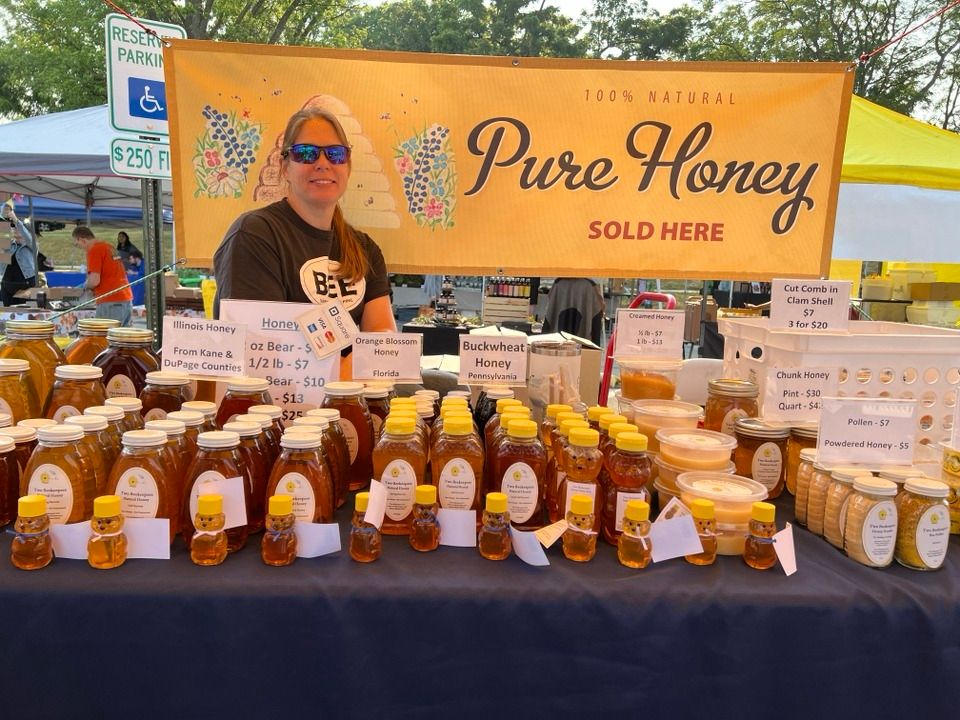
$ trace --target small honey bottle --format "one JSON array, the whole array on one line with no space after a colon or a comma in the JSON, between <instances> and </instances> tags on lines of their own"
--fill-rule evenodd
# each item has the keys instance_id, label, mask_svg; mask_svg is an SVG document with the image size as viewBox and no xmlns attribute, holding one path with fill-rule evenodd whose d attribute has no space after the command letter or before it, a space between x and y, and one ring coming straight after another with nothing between
<instances>
[{"instance_id":1,"label":"small honey bottle","mask_svg":"<svg viewBox=\"0 0 960 720\"><path fill-rule=\"evenodd\" d=\"M695 565L708 565L713 564L716 558L717 549L715 507L712 501L700 498L692 500L690 508L701 544L703 548L703 552L685 556L688 562Z\"/></svg>"},{"instance_id":2,"label":"small honey bottle","mask_svg":"<svg viewBox=\"0 0 960 720\"><path fill-rule=\"evenodd\" d=\"M478 534L478 549L482 557L491 560L502 560L508 558L512 551L512 545L510 533L510 518L507 506L507 495L499 492L489 492L486 497L486 503L481 527Z\"/></svg>"},{"instance_id":3,"label":"small honey bottle","mask_svg":"<svg viewBox=\"0 0 960 720\"><path fill-rule=\"evenodd\" d=\"M380 530L374 525L365 521L364 516L368 507L369 497L369 492L358 492L355 498L355 509L352 520L349 538L349 554L353 560L364 563L373 562L379 558L382 550L382 538Z\"/></svg>"},{"instance_id":4,"label":"small honey bottle","mask_svg":"<svg viewBox=\"0 0 960 720\"><path fill-rule=\"evenodd\" d=\"M18 515L14 527L15 534L11 547L11 563L17 568L24 570L35 570L47 566L53 558L52 543L49 533L50 522L46 507L46 497L42 495L26 495L18 499Z\"/></svg>"},{"instance_id":5,"label":"small honey bottle","mask_svg":"<svg viewBox=\"0 0 960 720\"><path fill-rule=\"evenodd\" d=\"M777 532L775 520L776 507L772 503L762 502L754 502L751 509L751 519L749 525L749 532L746 538L743 557L746 564L754 569L763 570L769 569L775 565L777 561L773 537Z\"/></svg>"},{"instance_id":6,"label":"small honey bottle","mask_svg":"<svg viewBox=\"0 0 960 720\"><path fill-rule=\"evenodd\" d=\"M415 491L415 502L409 538L410 546L421 553L436 550L439 544L440 525L438 521L437 488L433 485L418 485Z\"/></svg>"},{"instance_id":7,"label":"small honey bottle","mask_svg":"<svg viewBox=\"0 0 960 720\"><path fill-rule=\"evenodd\" d=\"M105 495L94 498L91 523L92 533L87 545L88 561L91 567L98 569L110 569L118 567L125 562L127 555L127 540L123 530L124 519L121 510L121 498L116 495Z\"/></svg>"},{"instance_id":8,"label":"small honey bottle","mask_svg":"<svg viewBox=\"0 0 960 720\"><path fill-rule=\"evenodd\" d=\"M640 500L629 500L626 505L623 520L623 529L618 539L618 558L620 563L627 567L639 569L645 568L652 560L652 546L649 536L650 526L649 517L650 507L647 502Z\"/></svg>"},{"instance_id":9,"label":"small honey bottle","mask_svg":"<svg viewBox=\"0 0 960 720\"><path fill-rule=\"evenodd\" d=\"M265 530L261 544L261 557L266 564L273 566L284 566L292 564L296 558L297 546L297 539L294 529L296 519L293 509L293 497L289 495L274 495L269 498L267 514L265 520Z\"/></svg>"},{"instance_id":10,"label":"small honey bottle","mask_svg":"<svg viewBox=\"0 0 960 720\"><path fill-rule=\"evenodd\" d=\"M570 508L566 515L566 519L568 526L562 537L563 545L563 552L566 558L578 562L585 562L591 560L596 553L597 533L594 529L595 517L593 500L590 496L577 494L572 496L570 503Z\"/></svg>"},{"instance_id":11,"label":"small honey bottle","mask_svg":"<svg viewBox=\"0 0 960 720\"><path fill-rule=\"evenodd\" d=\"M227 537L224 530L225 518L223 511L223 496L218 494L198 496L197 511L193 521L195 531L191 540L190 553L191 561L198 565L209 566L221 564L227 556Z\"/></svg>"}]
</instances>

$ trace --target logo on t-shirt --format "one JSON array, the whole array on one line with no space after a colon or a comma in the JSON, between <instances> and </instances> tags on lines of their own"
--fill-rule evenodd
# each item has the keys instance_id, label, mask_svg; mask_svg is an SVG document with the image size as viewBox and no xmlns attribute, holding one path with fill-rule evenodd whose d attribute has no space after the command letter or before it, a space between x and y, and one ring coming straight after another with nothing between
<instances>
[{"instance_id":1,"label":"logo on t-shirt","mask_svg":"<svg viewBox=\"0 0 960 720\"><path fill-rule=\"evenodd\" d=\"M339 299L348 311L358 305L364 297L366 284L365 278L361 278L358 282L350 283L338 276L340 262L331 260L326 256L310 259L300 269L300 279L303 290L313 303L319 304L334 299Z\"/></svg>"}]
</instances>

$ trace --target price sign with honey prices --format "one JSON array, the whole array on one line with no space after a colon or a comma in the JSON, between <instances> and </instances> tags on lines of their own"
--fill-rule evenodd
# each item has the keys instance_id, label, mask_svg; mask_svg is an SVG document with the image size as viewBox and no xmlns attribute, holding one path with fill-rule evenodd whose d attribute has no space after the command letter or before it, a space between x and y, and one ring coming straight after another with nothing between
<instances>
[{"instance_id":1,"label":"price sign with honey prices","mask_svg":"<svg viewBox=\"0 0 960 720\"><path fill-rule=\"evenodd\" d=\"M614 355L618 357L637 357L671 359L683 359L684 314L683 310L645 310L621 309L617 312L616 335Z\"/></svg>"},{"instance_id":2,"label":"price sign with honey prices","mask_svg":"<svg viewBox=\"0 0 960 720\"><path fill-rule=\"evenodd\" d=\"M838 368L819 367L795 368L771 367L768 372L763 404L763 417L770 420L795 422L816 421L820 419L821 399L826 396L836 396L838 384Z\"/></svg>"},{"instance_id":3,"label":"price sign with honey prices","mask_svg":"<svg viewBox=\"0 0 960 720\"><path fill-rule=\"evenodd\" d=\"M849 304L851 281L841 281L774 279L772 283L772 289L769 326L771 330L812 331L824 331L847 332L849 322Z\"/></svg>"}]
</instances>

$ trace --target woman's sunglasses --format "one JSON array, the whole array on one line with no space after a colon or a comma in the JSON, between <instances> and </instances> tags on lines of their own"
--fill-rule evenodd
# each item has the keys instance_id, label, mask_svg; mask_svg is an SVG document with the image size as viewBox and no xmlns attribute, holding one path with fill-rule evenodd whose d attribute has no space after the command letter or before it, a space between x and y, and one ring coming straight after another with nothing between
<instances>
[{"instance_id":1,"label":"woman's sunglasses","mask_svg":"<svg viewBox=\"0 0 960 720\"><path fill-rule=\"evenodd\" d=\"M341 165L348 161L350 154L350 147L340 144L323 146L302 143L291 145L281 153L283 157L288 157L296 163L309 164L316 163L322 153L332 165Z\"/></svg>"}]
</instances>

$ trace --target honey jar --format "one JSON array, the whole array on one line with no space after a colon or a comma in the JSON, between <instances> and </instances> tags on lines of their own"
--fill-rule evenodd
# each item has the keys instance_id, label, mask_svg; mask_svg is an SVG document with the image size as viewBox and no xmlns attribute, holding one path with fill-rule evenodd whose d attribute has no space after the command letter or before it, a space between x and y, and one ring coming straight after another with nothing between
<instances>
[{"instance_id":1,"label":"honey jar","mask_svg":"<svg viewBox=\"0 0 960 720\"><path fill-rule=\"evenodd\" d=\"M382 425L390 410L389 399L390 392L388 388L377 386L371 387L367 386L363 391L363 395L368 407L373 425L375 439L379 439L382 429Z\"/></svg>"},{"instance_id":2,"label":"honey jar","mask_svg":"<svg viewBox=\"0 0 960 720\"><path fill-rule=\"evenodd\" d=\"M869 567L885 567L891 563L894 553L898 522L897 510L893 500L897 491L895 483L870 476L858 476L853 483L854 491L849 498L844 536L844 549L850 558Z\"/></svg>"},{"instance_id":3,"label":"honey jar","mask_svg":"<svg viewBox=\"0 0 960 720\"><path fill-rule=\"evenodd\" d=\"M185 427L184 439L192 458L196 455L198 444L197 442L200 432L206 432L202 429L205 423L205 418L203 414L199 412L188 410L181 410L168 414L166 419L179 421L183 423ZM192 528L192 519L190 522Z\"/></svg>"},{"instance_id":4,"label":"honey jar","mask_svg":"<svg viewBox=\"0 0 960 720\"><path fill-rule=\"evenodd\" d=\"M108 347L93 359L93 364L103 369L103 381L108 398L138 398L145 385L147 372L160 370L160 361L153 349L154 336L153 331L141 328L119 327L108 329L107 334Z\"/></svg>"},{"instance_id":5,"label":"honey jar","mask_svg":"<svg viewBox=\"0 0 960 720\"><path fill-rule=\"evenodd\" d=\"M30 365L29 378L39 405L43 407L54 383L54 372L56 367L66 362L65 356L54 340L54 326L51 322L39 320L8 320L5 325L6 336L0 343L0 358L8 358L26 360Z\"/></svg>"},{"instance_id":6,"label":"honey jar","mask_svg":"<svg viewBox=\"0 0 960 720\"><path fill-rule=\"evenodd\" d=\"M144 421L141 413L142 409L142 403L138 397L108 397L104 404L105 405L119 408L123 410L124 416L122 423L124 430L136 430L144 428Z\"/></svg>"},{"instance_id":7,"label":"honey jar","mask_svg":"<svg viewBox=\"0 0 960 720\"><path fill-rule=\"evenodd\" d=\"M183 403L189 400L189 390L190 380L186 373L170 371L151 371L146 374L144 387L139 396L142 403L142 414L144 422L165 419L168 413L180 410Z\"/></svg>"},{"instance_id":8,"label":"honey jar","mask_svg":"<svg viewBox=\"0 0 960 720\"><path fill-rule=\"evenodd\" d=\"M60 365L55 370L55 383L44 408L43 415L58 422L63 422L66 418L83 414L86 408L103 405L106 399L103 385L101 381L102 369L92 365Z\"/></svg>"},{"instance_id":9,"label":"honey jar","mask_svg":"<svg viewBox=\"0 0 960 720\"><path fill-rule=\"evenodd\" d=\"M12 437L0 433L0 528L14 521L17 516L17 501L19 497L20 481L20 472L16 455L16 444Z\"/></svg>"},{"instance_id":10,"label":"honey jar","mask_svg":"<svg viewBox=\"0 0 960 720\"><path fill-rule=\"evenodd\" d=\"M807 527L807 514L810 483L813 477L816 454L816 448L805 448L799 452L799 464L797 472L797 480L795 492L795 518L798 524Z\"/></svg>"},{"instance_id":11,"label":"honey jar","mask_svg":"<svg viewBox=\"0 0 960 720\"><path fill-rule=\"evenodd\" d=\"M737 474L758 481L767 488L769 500L775 498L782 493L785 481L787 449L790 427L768 424L757 418L741 418L736 421L734 429L737 445L733 455Z\"/></svg>"},{"instance_id":12,"label":"honey jar","mask_svg":"<svg viewBox=\"0 0 960 720\"><path fill-rule=\"evenodd\" d=\"M16 358L0 358L0 412L9 415L11 424L15 424L24 419L36 417L40 414L41 407L34 385L30 380L30 365L27 360Z\"/></svg>"},{"instance_id":13,"label":"honey jar","mask_svg":"<svg viewBox=\"0 0 960 720\"><path fill-rule=\"evenodd\" d=\"M0 430L0 434L9 437L15 441L15 455L21 477L33 451L37 444L37 434L36 429L28 426L20 425L12 427L7 427Z\"/></svg>"},{"instance_id":14,"label":"honey jar","mask_svg":"<svg viewBox=\"0 0 960 720\"><path fill-rule=\"evenodd\" d=\"M127 518L165 518L169 520L169 537L172 544L179 522L178 514L180 506L179 496L180 484L176 467L170 461L166 446L168 438L165 432L157 430L136 430L125 433L122 439L123 449L112 469L108 482L109 493L120 497L122 513Z\"/></svg>"},{"instance_id":15,"label":"honey jar","mask_svg":"<svg viewBox=\"0 0 960 720\"><path fill-rule=\"evenodd\" d=\"M54 425L37 429L39 442L28 463L21 480L20 495L45 495L51 524L59 524L80 522L91 518L95 487L92 462L86 450L80 447L85 432L77 425Z\"/></svg>"},{"instance_id":16,"label":"honey jar","mask_svg":"<svg viewBox=\"0 0 960 720\"><path fill-rule=\"evenodd\" d=\"M827 488L824 507L823 536L831 545L842 550L844 546L844 533L848 498L853 492L853 482L858 477L871 475L870 471L841 467L832 469L831 480Z\"/></svg>"},{"instance_id":17,"label":"honey jar","mask_svg":"<svg viewBox=\"0 0 960 720\"><path fill-rule=\"evenodd\" d=\"M757 384L750 381L728 378L721 378L708 381L708 396L705 408L704 428L733 436L736 420L747 417L755 417L759 414L758 399L759 390Z\"/></svg>"},{"instance_id":18,"label":"honey jar","mask_svg":"<svg viewBox=\"0 0 960 720\"><path fill-rule=\"evenodd\" d=\"M224 430L237 433L240 437L239 451L246 464L250 478L250 504L247 511L247 526L250 534L255 534L263 530L266 512L267 485L274 464L270 460L263 427L260 423L240 420L240 419L224 424ZM242 415L237 418L257 417L258 416ZM259 416L269 420L265 416Z\"/></svg>"},{"instance_id":19,"label":"honey jar","mask_svg":"<svg viewBox=\"0 0 960 720\"><path fill-rule=\"evenodd\" d=\"M950 529L950 518L947 498L950 492L949 486L944 483L927 478L911 477L904 482L904 494L899 498L897 537L894 556L898 563L908 568L927 571L939 569L944 562L949 543Z\"/></svg>"},{"instance_id":20,"label":"honey jar","mask_svg":"<svg viewBox=\"0 0 960 720\"><path fill-rule=\"evenodd\" d=\"M95 357L108 347L107 333L112 328L118 328L120 324L118 320L102 318L82 318L77 322L79 334L78 338L68 345L64 350L65 357L68 364L91 364Z\"/></svg>"},{"instance_id":21,"label":"honey jar","mask_svg":"<svg viewBox=\"0 0 960 720\"><path fill-rule=\"evenodd\" d=\"M800 462L800 454L803 449L816 449L818 437L818 426L803 425L792 427L787 445L785 484L787 491L792 495L796 495L796 483Z\"/></svg>"},{"instance_id":22,"label":"honey jar","mask_svg":"<svg viewBox=\"0 0 960 720\"><path fill-rule=\"evenodd\" d=\"M823 529L826 495L832 480L830 468L822 463L814 462L812 475L808 487L806 510L806 527L812 533L819 536L823 536Z\"/></svg>"},{"instance_id":23,"label":"honey jar","mask_svg":"<svg viewBox=\"0 0 960 720\"><path fill-rule=\"evenodd\" d=\"M227 422L235 420L238 415L246 414L249 408L256 405L272 405L273 402L269 392L269 382L264 379L252 377L234 377L227 380L227 387L216 415L216 423L220 428Z\"/></svg>"},{"instance_id":24,"label":"honey jar","mask_svg":"<svg viewBox=\"0 0 960 720\"><path fill-rule=\"evenodd\" d=\"M100 405L89 407L84 410L84 415L100 416L105 418L108 424L106 432L108 434L110 446L115 450L114 461L122 448L122 436L126 429L124 421L125 416L123 409L115 406Z\"/></svg>"},{"instance_id":25,"label":"honey jar","mask_svg":"<svg viewBox=\"0 0 960 720\"><path fill-rule=\"evenodd\" d=\"M180 410L198 412L203 415L204 420L200 430L201 432L212 431L220 429L216 423L217 406L213 402L202 400L190 400L182 403Z\"/></svg>"},{"instance_id":26,"label":"honey jar","mask_svg":"<svg viewBox=\"0 0 960 720\"><path fill-rule=\"evenodd\" d=\"M339 410L340 415L339 424L347 442L350 462L348 480L348 490L353 491L366 487L373 474L372 454L374 445L373 423L363 395L363 384L355 382L332 382L325 385L322 407Z\"/></svg>"},{"instance_id":27,"label":"honey jar","mask_svg":"<svg viewBox=\"0 0 960 720\"><path fill-rule=\"evenodd\" d=\"M114 461L119 452L119 448L112 448L107 431L108 425L106 418L93 415L81 415L66 418L65 424L78 426L83 429L84 435L80 442L81 449L86 449L92 465L95 487L94 498L107 493L107 480Z\"/></svg>"}]
</instances>

